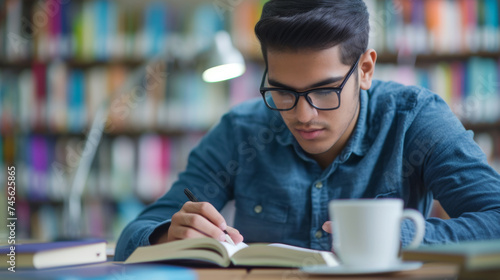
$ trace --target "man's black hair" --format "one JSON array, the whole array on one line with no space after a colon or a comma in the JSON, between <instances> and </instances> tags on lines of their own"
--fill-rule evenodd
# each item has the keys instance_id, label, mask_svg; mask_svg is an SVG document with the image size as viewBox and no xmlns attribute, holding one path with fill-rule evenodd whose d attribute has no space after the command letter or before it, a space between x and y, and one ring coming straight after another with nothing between
<instances>
[{"instance_id":1,"label":"man's black hair","mask_svg":"<svg viewBox=\"0 0 500 280\"><path fill-rule=\"evenodd\" d=\"M346 65L352 65L367 48L369 36L369 15L365 3L361 0L271 0L264 5L261 17L255 27L255 32L260 42L264 58L267 64L267 49L279 51L322 50L340 45L341 53L341 62Z\"/></svg>"}]
</instances>

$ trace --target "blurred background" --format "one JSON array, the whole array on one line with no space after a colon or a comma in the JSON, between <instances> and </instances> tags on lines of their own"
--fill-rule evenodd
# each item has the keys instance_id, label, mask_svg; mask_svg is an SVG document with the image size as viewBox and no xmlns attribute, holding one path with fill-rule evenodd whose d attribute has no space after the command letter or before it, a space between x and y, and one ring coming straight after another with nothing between
<instances>
[{"instance_id":1,"label":"blurred background","mask_svg":"<svg viewBox=\"0 0 500 280\"><path fill-rule=\"evenodd\" d=\"M6 171L8 166L16 166L16 193L17 239L53 240L65 237L67 202L76 172L83 157L89 160L88 176L84 176L80 218L82 225L79 235L105 238L111 242L115 242L121 231L144 207L164 194L186 165L189 152L226 111L236 104L260 95L258 89L264 66L258 42L252 30L266 1L248 0L40 0L0 0L0 171L0 220L7 220L7 205ZM475 138L496 170L500 172L500 58L499 0L366 0L371 16L370 46L379 53L375 78L427 87L442 96L467 129L475 131ZM214 56L213 50L217 44L216 33L227 30L233 45L244 56L245 72L239 77L215 83L205 82L202 77L203 65ZM90 132L92 122L97 119L99 108L106 108L106 113L96 131ZM97 150L94 157L85 147L86 139ZM0 227L0 240L7 240L7 227ZM433 215L446 217L437 207Z\"/></svg>"}]
</instances>

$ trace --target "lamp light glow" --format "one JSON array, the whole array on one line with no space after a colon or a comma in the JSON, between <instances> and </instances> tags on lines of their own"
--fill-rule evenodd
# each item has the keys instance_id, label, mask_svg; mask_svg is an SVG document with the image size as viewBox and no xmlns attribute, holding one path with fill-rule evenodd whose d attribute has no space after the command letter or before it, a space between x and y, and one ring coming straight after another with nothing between
<instances>
[{"instance_id":1,"label":"lamp light glow","mask_svg":"<svg viewBox=\"0 0 500 280\"><path fill-rule=\"evenodd\" d=\"M215 36L214 45L211 51L207 69L203 72L202 77L204 81L210 83L222 81L238 77L242 75L245 71L245 63L242 55L232 44L229 34L225 31L219 31Z\"/></svg>"},{"instance_id":2,"label":"lamp light glow","mask_svg":"<svg viewBox=\"0 0 500 280\"><path fill-rule=\"evenodd\" d=\"M242 75L245 71L245 65L237 63L233 63L229 64L226 64L213 67L204 71L202 75L204 81L210 83L222 81L230 79L235 78Z\"/></svg>"}]
</instances>

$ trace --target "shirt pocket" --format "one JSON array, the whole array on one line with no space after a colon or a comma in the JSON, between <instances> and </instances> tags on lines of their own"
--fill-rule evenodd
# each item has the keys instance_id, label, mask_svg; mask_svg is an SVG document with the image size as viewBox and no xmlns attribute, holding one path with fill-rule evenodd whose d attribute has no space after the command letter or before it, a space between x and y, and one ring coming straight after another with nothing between
<instances>
[{"instance_id":1,"label":"shirt pocket","mask_svg":"<svg viewBox=\"0 0 500 280\"><path fill-rule=\"evenodd\" d=\"M280 242L284 236L286 231L286 225L288 218L289 206L286 204L239 196L241 197L236 197L236 205L235 226L245 238L245 242Z\"/></svg>"},{"instance_id":2,"label":"shirt pocket","mask_svg":"<svg viewBox=\"0 0 500 280\"><path fill-rule=\"evenodd\" d=\"M251 198L245 197L239 197L236 201L236 205L237 211L241 211L241 214L263 220L275 223L286 223L288 216L288 205L281 203L267 201L263 201Z\"/></svg>"}]
</instances>

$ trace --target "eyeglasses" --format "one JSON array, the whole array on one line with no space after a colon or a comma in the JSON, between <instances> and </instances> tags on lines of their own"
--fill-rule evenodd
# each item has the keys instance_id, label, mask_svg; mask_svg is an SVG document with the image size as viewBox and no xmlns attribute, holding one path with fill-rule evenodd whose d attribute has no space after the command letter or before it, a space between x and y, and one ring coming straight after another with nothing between
<instances>
[{"instance_id":1,"label":"eyeglasses","mask_svg":"<svg viewBox=\"0 0 500 280\"><path fill-rule=\"evenodd\" d=\"M339 87L332 87L316 88L301 92L294 91L289 89L264 87L265 79L267 75L268 69L266 68L261 82L260 91L268 108L278 111L287 111L292 109L297 105L299 97L304 96L308 103L313 107L319 110L334 110L340 108L340 95L342 90L349 78L357 67L359 61L359 57L347 74L342 83Z\"/></svg>"}]
</instances>

